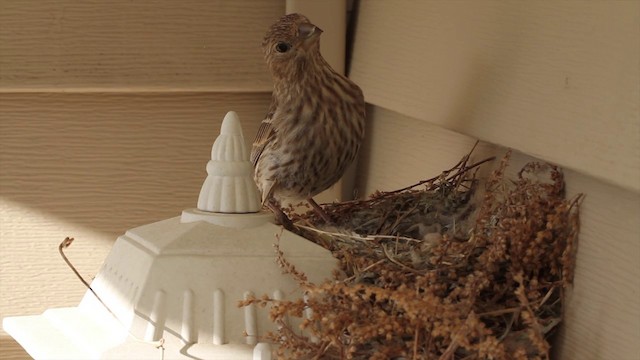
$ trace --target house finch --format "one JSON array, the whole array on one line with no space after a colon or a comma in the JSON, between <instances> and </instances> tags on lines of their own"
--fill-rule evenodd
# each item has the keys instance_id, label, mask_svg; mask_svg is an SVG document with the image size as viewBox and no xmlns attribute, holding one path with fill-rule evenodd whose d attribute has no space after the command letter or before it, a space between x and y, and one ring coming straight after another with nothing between
<instances>
[{"instance_id":1,"label":"house finch","mask_svg":"<svg viewBox=\"0 0 640 360\"><path fill-rule=\"evenodd\" d=\"M278 20L267 32L262 45L267 65L271 72L274 84L271 106L266 117L262 122L253 145L251 158L255 171L254 177L262 196L262 201L272 209L282 224L291 223L278 205L282 198L307 199L316 211L328 222L328 218L312 198L336 183L356 156L364 136L365 114L365 103L361 89L349 79L333 70L320 54L319 40L322 30L310 22L305 16L298 14L289 14Z\"/></svg>"}]
</instances>

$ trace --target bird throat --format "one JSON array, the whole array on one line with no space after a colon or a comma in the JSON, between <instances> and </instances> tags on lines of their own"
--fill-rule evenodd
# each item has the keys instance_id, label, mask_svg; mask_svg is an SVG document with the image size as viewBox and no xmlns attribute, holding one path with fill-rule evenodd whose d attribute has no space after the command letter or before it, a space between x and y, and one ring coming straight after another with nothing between
<instances>
[{"instance_id":1,"label":"bird throat","mask_svg":"<svg viewBox=\"0 0 640 360\"><path fill-rule=\"evenodd\" d=\"M286 71L273 73L274 87L274 95L280 100L284 100L288 98L299 96L306 89L319 87L321 83L326 82L326 80L332 76L333 71L329 65L318 52L317 56L298 59L292 62Z\"/></svg>"}]
</instances>

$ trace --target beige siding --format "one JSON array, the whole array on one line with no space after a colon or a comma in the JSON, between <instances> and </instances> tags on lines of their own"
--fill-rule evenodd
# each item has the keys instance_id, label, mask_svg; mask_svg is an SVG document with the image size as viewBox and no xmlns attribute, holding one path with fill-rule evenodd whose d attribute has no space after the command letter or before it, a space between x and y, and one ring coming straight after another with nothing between
<instances>
[{"instance_id":1,"label":"beige siding","mask_svg":"<svg viewBox=\"0 0 640 360\"><path fill-rule=\"evenodd\" d=\"M96 273L116 237L128 228L177 215L182 209L195 206L200 186L206 175L205 166L222 118L227 110L236 110L242 118L246 139L251 141L270 101L271 82L259 48L266 27L285 12L285 1L273 0L153 1L96 1L8 0L0 3L0 317L41 313L44 309L78 304L85 289L66 267L57 252L58 243L66 236L75 236L78 242L69 249L70 256L82 274L89 278ZM0 331L0 359L25 359L29 358L6 333Z\"/></svg>"},{"instance_id":2,"label":"beige siding","mask_svg":"<svg viewBox=\"0 0 640 360\"><path fill-rule=\"evenodd\" d=\"M582 209L582 227L574 289L570 291L566 311L566 320L554 349L557 359L640 359L640 300L640 159L640 3L636 1L558 1L554 2L486 1L408 1L361 1L350 75L362 87L370 104L368 135L358 170L357 184L361 194L397 188L438 174L465 154L477 138L482 139L479 153L505 152L503 146L521 150L514 158L512 170L531 159L530 155L564 166L569 195L581 192L587 194Z\"/></svg>"},{"instance_id":3,"label":"beige siding","mask_svg":"<svg viewBox=\"0 0 640 360\"><path fill-rule=\"evenodd\" d=\"M0 0L0 316L41 313L45 308L77 304L85 290L57 255L57 244L66 236L75 236L78 242L69 249L70 258L87 278L95 274L116 237L130 227L177 215L182 209L195 205L210 147L226 110L238 110L247 140L251 140L269 102L270 81L259 48L265 28L286 10L281 0L110 1ZM640 357L640 302L640 221L640 43L640 3L636 1L582 1L570 2L361 0L351 74L362 87L370 105L368 135L357 170L359 194L394 189L434 175L458 160L480 137L482 153L501 153L505 145L565 166L569 193L586 192L582 215L582 233L575 284L567 309L567 320L557 347L561 359L628 359ZM14 360L28 357L0 330L0 358ZM514 157L514 168L530 157L520 154Z\"/></svg>"},{"instance_id":4,"label":"beige siding","mask_svg":"<svg viewBox=\"0 0 640 360\"><path fill-rule=\"evenodd\" d=\"M581 231L574 288L569 293L561 335L553 348L558 360L640 359L640 302L637 297L640 292L640 220L640 194L614 186L570 170L565 170L568 197L578 193L587 194L581 209ZM371 106L367 140L364 153L358 168L358 188L361 194L368 194L376 190L393 190L437 175L457 162L473 146L475 139L434 125L387 110ZM481 142L475 159L479 160L489 154L504 155L505 149ZM509 171L512 176L524 163L535 159L517 152L513 157Z\"/></svg>"},{"instance_id":5,"label":"beige siding","mask_svg":"<svg viewBox=\"0 0 640 360\"><path fill-rule=\"evenodd\" d=\"M364 1L360 2L351 77L361 85L368 102L497 144L508 146L634 191L640 191L640 14L640 1L422 1L400 0L396 1Z\"/></svg>"},{"instance_id":6,"label":"beige siding","mask_svg":"<svg viewBox=\"0 0 640 360\"><path fill-rule=\"evenodd\" d=\"M260 48L265 29L284 12L284 0L242 0L136 1L2 0L0 6L0 91L86 91L91 89L125 91L192 91L196 90L237 91L269 91L271 84Z\"/></svg>"},{"instance_id":7,"label":"beige siding","mask_svg":"<svg viewBox=\"0 0 640 360\"><path fill-rule=\"evenodd\" d=\"M117 236L132 227L179 215L182 209L195 207L199 191L206 174L205 167L222 119L227 110L236 109L243 122L245 134L254 134L270 101L269 93L227 94L222 93L188 94L3 94L0 109L0 257L0 316L38 314L50 307L72 306L79 302L85 290L58 255L57 246L67 236L76 237L77 241L67 252L86 279L95 275ZM12 341L1 335L0 358L11 359L5 350Z\"/></svg>"}]
</instances>

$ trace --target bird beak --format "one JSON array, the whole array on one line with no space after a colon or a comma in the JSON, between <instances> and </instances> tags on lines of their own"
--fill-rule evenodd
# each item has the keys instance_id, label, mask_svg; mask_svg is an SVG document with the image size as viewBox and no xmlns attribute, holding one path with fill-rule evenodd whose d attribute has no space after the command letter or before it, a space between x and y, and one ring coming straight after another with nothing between
<instances>
[{"instance_id":1,"label":"bird beak","mask_svg":"<svg viewBox=\"0 0 640 360\"><path fill-rule=\"evenodd\" d=\"M319 36L323 31L318 27L310 23L304 23L299 25L299 37L301 40L305 40L315 38Z\"/></svg>"}]
</instances>

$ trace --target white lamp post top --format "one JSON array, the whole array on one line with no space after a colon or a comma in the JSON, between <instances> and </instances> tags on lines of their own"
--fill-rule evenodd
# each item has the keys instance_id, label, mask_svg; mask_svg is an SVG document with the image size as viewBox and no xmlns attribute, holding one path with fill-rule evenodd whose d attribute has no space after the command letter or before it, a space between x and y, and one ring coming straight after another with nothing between
<instances>
[{"instance_id":1,"label":"white lamp post top","mask_svg":"<svg viewBox=\"0 0 640 360\"><path fill-rule=\"evenodd\" d=\"M257 309L252 306L238 309L237 302L253 294L260 296L265 293L274 298L302 297L297 284L276 265L273 244L278 234L280 248L291 263L306 274L310 280L318 282L330 276L337 263L329 251L273 224L271 213L261 211L260 197L252 177L252 170L237 114L229 111L223 122L220 135L214 143L207 169L208 175L201 190L197 209L184 210L180 216L131 229L119 237L91 286L105 306L88 290L78 307L50 309L41 315L4 318L3 327L36 359L227 359L270 359L270 344L259 342L260 337L272 328L266 309ZM162 341L164 350L155 347Z\"/></svg>"}]
</instances>

